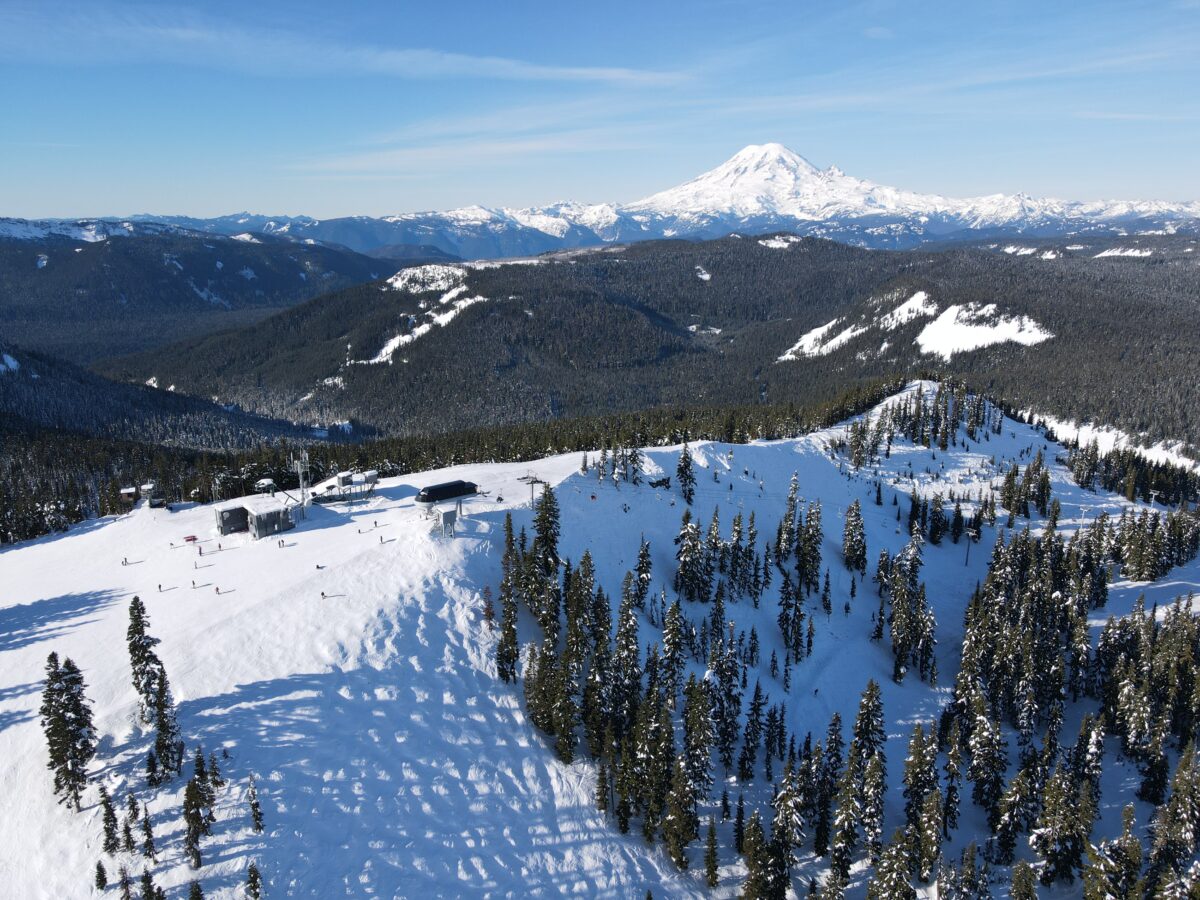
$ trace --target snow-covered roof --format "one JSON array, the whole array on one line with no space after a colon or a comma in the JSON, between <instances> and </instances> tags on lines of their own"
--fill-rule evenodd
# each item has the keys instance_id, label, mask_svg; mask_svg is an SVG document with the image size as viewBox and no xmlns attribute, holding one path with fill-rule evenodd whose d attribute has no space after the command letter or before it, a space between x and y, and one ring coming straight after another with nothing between
<instances>
[{"instance_id":1,"label":"snow-covered roof","mask_svg":"<svg viewBox=\"0 0 1200 900\"><path fill-rule=\"evenodd\" d=\"M261 495L251 495L244 497L220 502L214 505L214 509L221 511L226 511L240 508L244 508L252 514L262 514L279 511L286 508L287 504L282 500L276 497Z\"/></svg>"}]
</instances>

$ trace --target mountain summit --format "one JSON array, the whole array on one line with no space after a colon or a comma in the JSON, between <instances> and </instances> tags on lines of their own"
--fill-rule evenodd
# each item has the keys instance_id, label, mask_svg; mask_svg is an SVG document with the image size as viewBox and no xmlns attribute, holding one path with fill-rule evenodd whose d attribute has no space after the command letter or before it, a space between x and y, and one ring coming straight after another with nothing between
<instances>
[{"instance_id":1,"label":"mountain summit","mask_svg":"<svg viewBox=\"0 0 1200 900\"><path fill-rule=\"evenodd\" d=\"M677 187L659 193L625 207L628 211L680 217L698 222L731 216L746 219L763 216L812 221L883 214L930 215L949 211L953 203L944 198L901 191L849 176L835 166L822 170L797 153L778 143L747 146L721 165Z\"/></svg>"}]
</instances>

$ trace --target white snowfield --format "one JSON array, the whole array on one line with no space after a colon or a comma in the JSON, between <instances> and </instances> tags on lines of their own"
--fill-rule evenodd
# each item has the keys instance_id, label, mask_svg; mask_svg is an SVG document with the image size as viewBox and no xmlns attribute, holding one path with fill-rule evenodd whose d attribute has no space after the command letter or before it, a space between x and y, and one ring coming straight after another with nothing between
<instances>
[{"instance_id":1,"label":"white snowfield","mask_svg":"<svg viewBox=\"0 0 1200 900\"><path fill-rule=\"evenodd\" d=\"M793 235L782 235L760 240L757 242L762 246L771 249L786 249L795 244L801 241L800 237Z\"/></svg>"},{"instance_id":2,"label":"white snowfield","mask_svg":"<svg viewBox=\"0 0 1200 900\"><path fill-rule=\"evenodd\" d=\"M555 485L562 513L561 555L575 561L591 550L601 584L613 598L637 556L639 533L652 543L654 594L672 580L675 537L684 505L676 491L597 482L574 453L525 464L472 465L382 481L373 499L319 508L281 540L215 536L210 506L134 511L0 551L0 787L6 800L0 830L6 896L28 898L90 897L102 833L96 787L89 788L81 814L55 804L37 712L46 653L70 656L83 669L102 738L91 776L123 801L128 789L149 805L160 850L154 878L175 898L198 876L209 898L239 899L247 863L257 859L272 898L512 896L665 897L705 895L701 841L691 845L691 871L683 873L636 832L624 837L594 808L595 767L586 760L563 766L524 716L520 689L495 679L494 634L483 620L482 590L498 587L504 513L530 527L528 474ZM812 656L794 667L790 694L762 668L757 672L771 703L786 701L789 732L822 738L832 712L842 712L847 738L859 695L870 677L882 684L890 777L885 834L903 820L902 761L913 724L933 721L957 670L964 604L984 571L996 530L986 528L982 544L926 547L923 575L937 620L939 685L892 682L889 650L868 640L877 598L868 580L844 614L851 578L840 561L842 518L851 500L862 501L870 559L904 545L891 497L953 491L973 502L1025 451L1057 452L1036 429L1006 421L1002 434L934 453L899 440L881 465L855 473L828 446L847 433L841 426L789 441L693 445L698 474L694 512L705 524L716 507L726 536L734 514L755 512L761 536L775 529L792 472L799 472L801 499L823 503L824 557L837 603L830 618L810 604L816 633ZM153 738L137 725L125 640L128 601L141 596L174 689L187 750L228 751L213 836L202 841L203 868L193 874L182 857L181 777L157 792L146 788L142 763ZM467 500L456 538L442 539L412 503L419 486L457 478L476 481L487 494ZM1064 530L1128 504L1074 487L1062 466L1050 464ZM1109 604L1093 622L1127 611L1141 590L1150 604L1200 586L1200 565L1191 565L1155 586L1114 583ZM1098 836L1115 836L1137 770L1117 757L1108 753ZM738 628L757 627L764 660L782 654L771 591L757 610L745 599L726 608ZM731 849L732 821L719 824L723 881L715 896L733 897L743 872ZM967 799L948 856L986 832L983 813ZM256 836L250 828L244 793L250 773L256 774L267 830ZM679 447L648 450L646 476L674 473ZM727 784L734 801L742 790L751 809L770 800L761 776L748 785ZM805 849L794 871L798 891L826 865ZM142 857L104 858L111 877L121 861L140 876ZM848 897L863 897L866 873L857 865ZM719 780L701 818L716 812L722 784ZM1079 711L1070 706L1063 734L1075 734ZM642 645L662 637L642 618ZM873 505L875 477L884 483L884 506ZM684 614L696 622L710 609L687 607ZM534 639L535 625L523 620L522 642Z\"/></svg>"},{"instance_id":3,"label":"white snowfield","mask_svg":"<svg viewBox=\"0 0 1200 900\"><path fill-rule=\"evenodd\" d=\"M970 303L962 305L951 305L921 331L916 340L923 353L937 355L948 361L955 354L1007 342L1013 342L1027 346L1035 345L1052 338L1053 334L1028 317L998 315L994 304L981 305Z\"/></svg>"},{"instance_id":4,"label":"white snowfield","mask_svg":"<svg viewBox=\"0 0 1200 900\"><path fill-rule=\"evenodd\" d=\"M925 291L916 291L910 298L882 317L879 321L880 326L886 330L892 330L919 318L937 315L938 310L937 306Z\"/></svg>"},{"instance_id":5,"label":"white snowfield","mask_svg":"<svg viewBox=\"0 0 1200 900\"><path fill-rule=\"evenodd\" d=\"M1134 257L1143 258L1153 255L1153 250L1146 248L1113 247L1095 254L1093 258L1119 257Z\"/></svg>"},{"instance_id":6,"label":"white snowfield","mask_svg":"<svg viewBox=\"0 0 1200 900\"><path fill-rule=\"evenodd\" d=\"M839 323L840 319L834 319L803 334L798 341L776 360L779 361L787 361L819 354L826 345L826 337L835 326Z\"/></svg>"},{"instance_id":7,"label":"white snowfield","mask_svg":"<svg viewBox=\"0 0 1200 900\"><path fill-rule=\"evenodd\" d=\"M386 284L395 290L416 293L436 291L443 292L448 291L462 284L465 278L465 271L462 267L436 264L430 264L403 269L387 280Z\"/></svg>"},{"instance_id":8,"label":"white snowfield","mask_svg":"<svg viewBox=\"0 0 1200 900\"><path fill-rule=\"evenodd\" d=\"M1007 342L1031 346L1053 338L1053 334L1029 317L998 314L996 304L958 304L949 306L939 314L937 305L925 291L918 291L883 316L863 315L857 323L848 325L833 333L846 319L838 318L808 331L775 361L784 362L829 355L872 329L891 331L920 318L937 317L920 331L914 342L923 354L940 356L947 361L955 354ZM872 302L878 306L896 297L894 293ZM877 353L882 356L890 344L885 340Z\"/></svg>"}]
</instances>

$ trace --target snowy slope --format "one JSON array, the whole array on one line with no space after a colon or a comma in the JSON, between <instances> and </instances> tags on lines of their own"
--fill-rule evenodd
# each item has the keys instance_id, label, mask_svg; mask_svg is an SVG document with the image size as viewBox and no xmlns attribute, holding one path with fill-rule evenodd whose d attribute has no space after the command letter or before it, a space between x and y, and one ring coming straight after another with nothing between
<instances>
[{"instance_id":1,"label":"snowy slope","mask_svg":"<svg viewBox=\"0 0 1200 900\"><path fill-rule=\"evenodd\" d=\"M150 804L161 852L156 876L163 885L182 885L192 876L180 856L180 789L149 793L140 768L150 738L133 725L135 706L124 643L128 598L143 597L180 705L180 725L189 744L230 753L214 837L204 841L206 895L232 899L250 858L258 859L273 897L511 895L686 896L705 892L697 875L701 850L692 845L693 874L678 874L665 855L636 836L621 837L593 807L594 769L585 762L562 766L525 719L519 691L494 679L493 636L481 619L481 590L498 582L503 514L511 510L518 527L530 524L528 474L556 485L562 512L561 554L574 560L590 549L603 587L614 597L637 554L639 533L653 546L654 592L671 582L675 536L684 506L677 492L597 482L574 454L526 464L468 466L387 481L364 503L318 508L284 543L214 536L209 507L136 511L0 551L0 752L8 763L0 779L7 805L0 836L13 897L87 897L102 832L94 788L81 815L54 805L36 713L42 666L49 650L73 657L85 672L103 740L92 773L120 797L128 785ZM954 680L965 600L983 573L996 530L986 529L982 543L926 547L924 576L938 624L938 689L912 678L893 684L889 651L867 640L877 599L868 581L846 615L850 576L840 562L841 517L852 500L862 500L870 559L905 542L891 497L953 491L975 499L1011 465L1042 448L1052 460L1055 450L1036 429L1006 421L1003 432L979 444L934 451L897 441L889 458L857 474L829 447L847 433L840 425L796 440L691 447L699 470L694 511L704 523L717 507L725 534L735 513L755 511L764 535L778 522L791 474L799 473L802 499L824 504L824 559L833 579L834 614L810 608L817 629L813 655L795 667L790 694L762 668L758 673L771 702L787 701L789 731L821 737L834 710L849 722L868 677L881 683L888 726L887 834L901 817L900 766L914 722L932 720ZM477 481L488 494L468 501L457 538L439 539L411 501L419 486L458 477ZM1052 465L1053 486L1067 531L1126 502L1075 488L1064 468ZM1136 770L1108 755L1099 836L1114 835ZM727 607L738 628L758 627L765 659L780 648L771 593L757 610L745 601ZM1200 585L1200 564L1192 564L1147 591L1160 602ZM249 831L243 791L250 772L257 776L268 828L262 837ZM947 853L985 832L983 813L966 801L962 825ZM1145 585L1116 583L1104 614L1126 612ZM728 822L721 827L724 897L737 885ZM680 449L648 450L646 474L673 473ZM795 872L799 886L824 869L806 850ZM770 798L762 778L742 788L751 807ZM875 477L884 482L884 506L873 505ZM203 556L181 542L187 534L200 537ZM656 640L654 626L642 620L642 644ZM856 871L849 897L862 896L862 871ZM709 609L684 609L697 622ZM1063 734L1078 726L1071 713Z\"/></svg>"}]
</instances>

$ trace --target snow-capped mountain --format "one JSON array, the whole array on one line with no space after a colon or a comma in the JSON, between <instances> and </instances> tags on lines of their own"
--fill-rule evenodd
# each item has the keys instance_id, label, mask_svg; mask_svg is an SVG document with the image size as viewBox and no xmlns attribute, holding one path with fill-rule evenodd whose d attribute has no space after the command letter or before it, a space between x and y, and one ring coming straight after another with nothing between
<instances>
[{"instance_id":1,"label":"snow-capped mountain","mask_svg":"<svg viewBox=\"0 0 1200 900\"><path fill-rule=\"evenodd\" d=\"M267 233L302 241L338 243L363 253L395 245L425 245L466 259L523 256L555 250L670 237L702 238L789 230L867 247L906 248L929 242L1020 235L1047 237L1081 233L1100 235L1151 232L1200 231L1200 201L1068 201L999 194L963 199L906 191L849 175L835 166L822 169L780 143L747 146L721 165L682 184L626 205L565 202L521 209L471 206L445 211L416 212L380 217L355 216L321 220L305 216L277 217L243 213L209 219L141 215L122 220L35 223L0 219L0 237L20 237L23 230L64 229L99 239L139 224L157 223L214 234Z\"/></svg>"},{"instance_id":2,"label":"snow-capped mountain","mask_svg":"<svg viewBox=\"0 0 1200 900\"><path fill-rule=\"evenodd\" d=\"M821 170L798 154L777 143L748 146L720 166L685 183L626 206L625 210L677 221L703 223L717 219L739 218L746 221L766 217L786 217L805 222L883 214L914 216L944 215L955 203L942 197L901 191L849 176L836 167Z\"/></svg>"},{"instance_id":3,"label":"snow-capped mountain","mask_svg":"<svg viewBox=\"0 0 1200 900\"><path fill-rule=\"evenodd\" d=\"M775 227L789 220L802 228L819 224L834 226L872 221L881 226L895 226L932 235L1000 229L1054 233L1060 230L1092 230L1098 227L1155 219L1194 224L1200 216L1200 203L1102 201L1079 203L1002 194L963 199L905 191L848 175L835 166L823 170L779 143L748 146L721 165L679 186L622 207L622 211L669 223L677 234L736 225L745 230L758 230L761 222Z\"/></svg>"}]
</instances>

